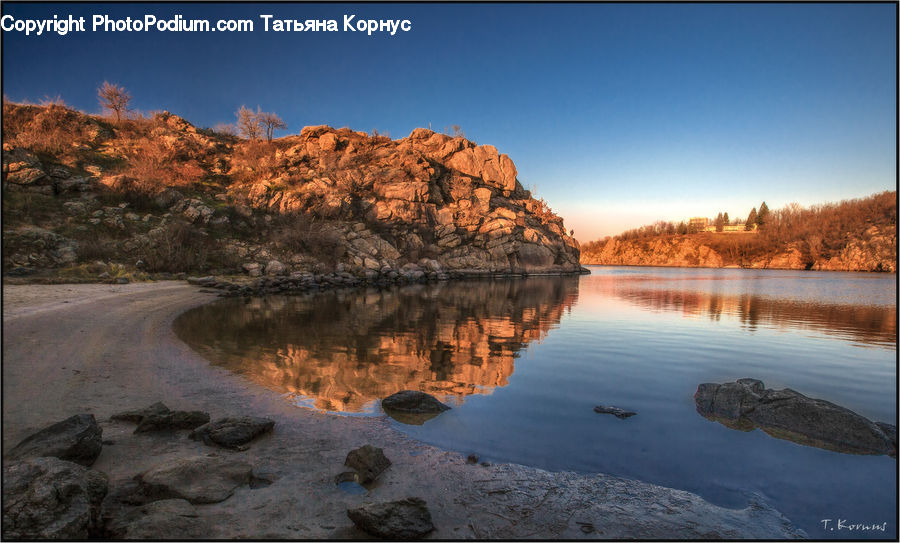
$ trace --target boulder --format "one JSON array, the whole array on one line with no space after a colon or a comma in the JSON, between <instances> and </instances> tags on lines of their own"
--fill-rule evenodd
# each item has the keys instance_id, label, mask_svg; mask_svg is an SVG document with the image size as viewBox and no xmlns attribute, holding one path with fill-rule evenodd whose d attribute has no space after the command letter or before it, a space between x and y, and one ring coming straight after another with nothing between
<instances>
[{"instance_id":1,"label":"boulder","mask_svg":"<svg viewBox=\"0 0 900 543\"><path fill-rule=\"evenodd\" d=\"M105 537L113 539L162 539L173 540L196 539L209 539L209 527L206 521L200 517L191 503L182 499L165 499L142 505L129 510L117 518L109 519L105 526Z\"/></svg>"},{"instance_id":2,"label":"boulder","mask_svg":"<svg viewBox=\"0 0 900 543\"><path fill-rule=\"evenodd\" d=\"M193 504L201 504L221 502L231 496L237 487L250 483L252 479L252 466L245 461L215 456L195 456L171 460L136 476L140 493L153 501L167 499L184 499Z\"/></svg>"},{"instance_id":3,"label":"boulder","mask_svg":"<svg viewBox=\"0 0 900 543\"><path fill-rule=\"evenodd\" d=\"M43 429L36 433L26 438L12 449L8 454L8 458L13 459L37 457L54 457L88 466L92 465L100 453L102 446L102 431L92 414L76 415Z\"/></svg>"},{"instance_id":4,"label":"boulder","mask_svg":"<svg viewBox=\"0 0 900 543\"><path fill-rule=\"evenodd\" d=\"M722 384L708 383L699 385L694 397L698 414L732 428L749 431L758 427L773 437L790 440L802 444L839 452L857 454L887 454L893 456L897 454L896 427L885 423L876 423L848 409L823 400L811 398L789 388L778 390L766 389L762 381L747 378Z\"/></svg>"},{"instance_id":5,"label":"boulder","mask_svg":"<svg viewBox=\"0 0 900 543\"><path fill-rule=\"evenodd\" d=\"M145 418L152 415L161 415L169 412L169 409L161 402L157 402L147 407L140 409L126 411L115 414L110 417L112 420L116 420L135 423L139 423Z\"/></svg>"},{"instance_id":6,"label":"boulder","mask_svg":"<svg viewBox=\"0 0 900 543\"><path fill-rule=\"evenodd\" d=\"M368 504L355 509L348 509L347 514L356 526L365 532L376 537L391 540L403 540L418 539L434 530L430 513L424 500L417 498L408 498L398 501L375 504Z\"/></svg>"},{"instance_id":7,"label":"boulder","mask_svg":"<svg viewBox=\"0 0 900 543\"><path fill-rule=\"evenodd\" d=\"M451 409L450 407L437 400L435 397L423 392L410 390L404 390L391 395L382 400L382 407L390 410L408 413L439 413Z\"/></svg>"},{"instance_id":8,"label":"boulder","mask_svg":"<svg viewBox=\"0 0 900 543\"><path fill-rule=\"evenodd\" d=\"M382 449L367 444L357 449L350 451L347 456L344 465L356 471L360 483L366 484L373 481L385 470L391 465L390 461L384 454Z\"/></svg>"},{"instance_id":9,"label":"boulder","mask_svg":"<svg viewBox=\"0 0 900 543\"><path fill-rule=\"evenodd\" d=\"M279 275L283 275L287 269L284 264L277 260L270 260L265 267L265 271L266 275L272 276Z\"/></svg>"},{"instance_id":10,"label":"boulder","mask_svg":"<svg viewBox=\"0 0 900 543\"><path fill-rule=\"evenodd\" d=\"M193 429L203 425L209 422L210 418L208 413L197 411L169 411L164 413L152 414L147 416L142 419L133 433L141 433L159 431L168 431L188 429Z\"/></svg>"},{"instance_id":11,"label":"boulder","mask_svg":"<svg viewBox=\"0 0 900 543\"><path fill-rule=\"evenodd\" d=\"M202 441L208 445L214 444L226 448L239 449L257 437L273 429L275 423L272 419L246 416L227 417L202 425L189 434L191 439Z\"/></svg>"},{"instance_id":12,"label":"boulder","mask_svg":"<svg viewBox=\"0 0 900 543\"><path fill-rule=\"evenodd\" d=\"M5 464L3 468L3 505L2 528L4 539L86 539L97 534L100 504L107 492L107 480L105 475L77 464L51 457L42 457L23 460Z\"/></svg>"}]
</instances>

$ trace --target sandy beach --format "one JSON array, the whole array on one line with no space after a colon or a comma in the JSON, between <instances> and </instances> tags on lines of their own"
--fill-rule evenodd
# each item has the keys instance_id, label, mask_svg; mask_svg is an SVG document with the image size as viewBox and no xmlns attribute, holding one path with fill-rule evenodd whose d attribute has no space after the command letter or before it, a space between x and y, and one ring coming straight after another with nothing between
<instances>
[{"instance_id":1,"label":"sandy beach","mask_svg":"<svg viewBox=\"0 0 900 543\"><path fill-rule=\"evenodd\" d=\"M153 284L3 285L3 452L34 431L77 413L94 413L103 431L104 447L93 468L108 474L111 492L136 475L169 459L213 453L250 462L256 475L273 482L260 488L242 487L223 502L195 507L209 525L208 538L364 538L345 514L348 507L418 496L427 502L436 528L428 537L446 539L481 538L546 539L569 538L790 538L804 535L761 499L741 510L719 508L691 493L600 474L553 473L516 464L467 465L465 453L443 450L415 441L394 428L386 417L340 417L295 407L279 394L212 365L177 338L170 327L173 319L185 310L213 300L216 295L175 280ZM203 410L215 418L234 415L264 416L276 420L275 431L253 442L248 451L237 452L215 449L187 438L187 431L173 434L133 434L134 425L110 420L112 414L160 401L172 409ZM382 448L393 464L365 495L345 493L334 482L348 452L367 443Z\"/></svg>"}]
</instances>

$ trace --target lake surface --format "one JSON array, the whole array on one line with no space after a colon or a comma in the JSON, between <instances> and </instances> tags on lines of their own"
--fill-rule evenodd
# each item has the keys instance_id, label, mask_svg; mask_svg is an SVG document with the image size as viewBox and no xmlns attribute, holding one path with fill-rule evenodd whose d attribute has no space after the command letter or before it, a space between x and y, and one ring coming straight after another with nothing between
<instances>
[{"instance_id":1,"label":"lake surface","mask_svg":"<svg viewBox=\"0 0 900 543\"><path fill-rule=\"evenodd\" d=\"M693 395L699 384L750 377L762 380L768 388L787 388L841 405L871 419L896 424L897 399L896 376L897 313L895 275L764 270L592 267L590 276L470 281L305 295L223 299L183 314L175 321L177 335L213 362L280 392L298 406L349 415L380 416L379 399L402 389L414 389L432 393L455 408L421 425L394 424L420 440L490 461L509 461L548 469L607 473L691 491L720 506L743 507L752 493L759 494L814 538L895 538L897 534L897 460L889 457L843 454L773 437L758 429L746 433L706 419L696 412ZM824 530L823 518L850 523L887 524L887 531ZM624 420L592 411L599 404L616 406L639 413Z\"/></svg>"}]
</instances>

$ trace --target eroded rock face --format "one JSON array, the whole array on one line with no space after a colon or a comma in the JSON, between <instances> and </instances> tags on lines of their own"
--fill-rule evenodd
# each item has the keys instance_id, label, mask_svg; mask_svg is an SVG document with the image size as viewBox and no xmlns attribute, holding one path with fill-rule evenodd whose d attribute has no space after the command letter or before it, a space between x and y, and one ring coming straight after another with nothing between
<instances>
[{"instance_id":1,"label":"eroded rock face","mask_svg":"<svg viewBox=\"0 0 900 543\"><path fill-rule=\"evenodd\" d=\"M490 145L479 146L463 138L454 138L422 129L414 130L409 137L394 141L381 137L371 137L353 131L322 126L305 128L300 135L282 139L285 146L275 155L269 176L249 186L247 197L254 207L270 211L286 212L311 210L346 221L356 221L356 226L338 233L350 271L359 272L379 266L399 267L405 262L415 262L424 250L445 270L474 271L501 273L556 273L580 271L578 244L544 202L533 199L517 180L517 170L511 159Z\"/></svg>"},{"instance_id":2,"label":"eroded rock face","mask_svg":"<svg viewBox=\"0 0 900 543\"><path fill-rule=\"evenodd\" d=\"M365 445L349 452L347 456L344 465L356 471L360 483L366 484L373 481L385 470L392 465L390 461L384 454L383 449L375 447L371 445Z\"/></svg>"},{"instance_id":3,"label":"eroded rock face","mask_svg":"<svg viewBox=\"0 0 900 543\"><path fill-rule=\"evenodd\" d=\"M856 233L838 253L830 257L820 256L815 258L803 252L796 243L747 258L718 252L697 239L689 236L666 236L626 241L612 238L600 247L585 251L581 255L582 264L652 266L697 267L712 268L727 266L738 266L756 269L775 269L896 272L897 248L896 232L884 231L875 225L863 233ZM726 238L729 234L720 234Z\"/></svg>"},{"instance_id":4,"label":"eroded rock face","mask_svg":"<svg viewBox=\"0 0 900 543\"><path fill-rule=\"evenodd\" d=\"M347 510L347 514L357 527L369 534L381 538L391 540L406 540L420 538L434 530L430 513L424 500L417 498L408 498L398 501L376 504L370 504L354 509Z\"/></svg>"},{"instance_id":5,"label":"eroded rock face","mask_svg":"<svg viewBox=\"0 0 900 543\"><path fill-rule=\"evenodd\" d=\"M139 493L153 501L167 499L183 499L193 504L201 504L221 502L231 496L237 487L251 483L252 475L252 466L245 461L219 457L201 456L188 457L169 461L137 476Z\"/></svg>"},{"instance_id":6,"label":"eroded rock face","mask_svg":"<svg viewBox=\"0 0 900 543\"><path fill-rule=\"evenodd\" d=\"M102 444L102 431L92 414L80 414L56 423L26 438L9 452L8 458L15 459L37 457L54 457L88 466L92 465L101 452Z\"/></svg>"},{"instance_id":7,"label":"eroded rock face","mask_svg":"<svg viewBox=\"0 0 900 543\"><path fill-rule=\"evenodd\" d=\"M211 422L197 428L190 434L190 438L202 441L207 444L213 444L232 449L242 449L248 443L264 433L272 431L275 421L265 418L245 416L228 417Z\"/></svg>"},{"instance_id":8,"label":"eroded rock face","mask_svg":"<svg viewBox=\"0 0 900 543\"><path fill-rule=\"evenodd\" d=\"M74 463L51 457L41 457L12 462L3 467L3 514L2 525L4 539L84 539L96 535L98 528L99 507L107 491L107 479L103 474Z\"/></svg>"},{"instance_id":9,"label":"eroded rock face","mask_svg":"<svg viewBox=\"0 0 900 543\"><path fill-rule=\"evenodd\" d=\"M695 394L696 410L705 417L732 428L748 431L758 427L772 436L803 444L840 452L858 454L885 454L897 456L896 427L883 423L875 423L849 410L826 401L807 397L800 393L788 388L780 390L766 389L762 381L747 378L722 384L706 383L699 386Z\"/></svg>"}]
</instances>

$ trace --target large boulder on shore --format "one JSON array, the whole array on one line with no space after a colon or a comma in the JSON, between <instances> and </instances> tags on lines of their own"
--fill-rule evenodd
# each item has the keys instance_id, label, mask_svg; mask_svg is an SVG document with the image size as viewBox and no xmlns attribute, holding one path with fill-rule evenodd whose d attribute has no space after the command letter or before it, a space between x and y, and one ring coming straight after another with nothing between
<instances>
[{"instance_id":1,"label":"large boulder on shore","mask_svg":"<svg viewBox=\"0 0 900 543\"><path fill-rule=\"evenodd\" d=\"M758 427L772 436L803 444L840 452L858 454L887 454L893 456L897 454L896 427L885 423L876 423L848 409L823 400L811 398L789 388L778 390L766 389L762 381L746 378L722 384L708 383L699 385L694 397L697 411L705 417L732 428L748 431Z\"/></svg>"},{"instance_id":2,"label":"large boulder on shore","mask_svg":"<svg viewBox=\"0 0 900 543\"><path fill-rule=\"evenodd\" d=\"M252 466L245 461L215 456L195 456L175 459L153 468L135 477L139 487L139 493L151 500L172 499L183 499L193 504L219 503L231 496L237 487L251 483L252 475Z\"/></svg>"},{"instance_id":3,"label":"large boulder on shore","mask_svg":"<svg viewBox=\"0 0 900 543\"><path fill-rule=\"evenodd\" d=\"M86 539L97 534L100 504L107 492L107 477L99 472L74 463L51 457L40 457L8 463L3 468L3 496L2 531L5 539Z\"/></svg>"},{"instance_id":4,"label":"large boulder on shore","mask_svg":"<svg viewBox=\"0 0 900 543\"><path fill-rule=\"evenodd\" d=\"M407 498L399 501L364 505L355 509L348 509L347 514L357 527L369 534L381 538L391 540L400 540L419 539L434 529L430 513L424 500L417 498Z\"/></svg>"},{"instance_id":5,"label":"large boulder on shore","mask_svg":"<svg viewBox=\"0 0 900 543\"><path fill-rule=\"evenodd\" d=\"M8 458L13 459L37 457L54 457L87 466L91 466L99 455L102 447L102 431L92 414L80 414L56 423L33 434L26 438L12 449L8 454Z\"/></svg>"}]
</instances>

